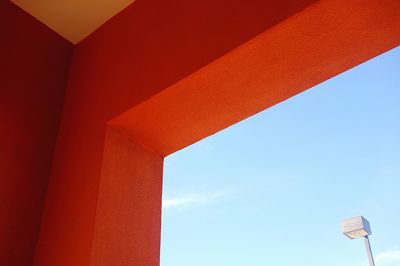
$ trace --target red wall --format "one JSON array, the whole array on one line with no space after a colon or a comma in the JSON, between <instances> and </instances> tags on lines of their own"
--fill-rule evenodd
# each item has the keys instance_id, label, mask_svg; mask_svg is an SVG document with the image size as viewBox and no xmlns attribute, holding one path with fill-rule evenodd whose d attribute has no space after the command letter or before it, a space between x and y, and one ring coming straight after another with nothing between
<instances>
[{"instance_id":1,"label":"red wall","mask_svg":"<svg viewBox=\"0 0 400 266\"><path fill-rule=\"evenodd\" d=\"M73 57L69 83L66 95L60 133L49 188L36 260L36 266L88 265L91 255L102 158L106 124L111 118L148 98L196 70L305 7L315 0L272 1L258 0L251 1L231 0L228 5L226 1L207 0L199 1L175 0L170 1L158 0L138 0L76 46ZM149 256L158 256L159 249L148 250ZM149 221L157 226L158 221ZM142 262L136 265L147 265ZM141 176L131 176L139 179Z\"/></svg>"},{"instance_id":2,"label":"red wall","mask_svg":"<svg viewBox=\"0 0 400 266\"><path fill-rule=\"evenodd\" d=\"M158 265L159 261L161 216L161 206L163 159L152 151L144 147L117 130L108 127L105 140L100 181L99 196L96 213L95 230L90 265L102 266L133 265Z\"/></svg>"},{"instance_id":3,"label":"red wall","mask_svg":"<svg viewBox=\"0 0 400 266\"><path fill-rule=\"evenodd\" d=\"M157 266L159 257L162 157L172 152L283 100L374 56L400 43L400 17L398 0L339 1L335 0L273 0L231 1L215 0L192 1L182 0L138 0L75 47L70 69L68 65L72 46L7 1L0 2L1 36L0 146L1 178L0 265L31 265L40 222L42 203L46 192L47 178L52 164L35 261L36 266L140 265ZM63 111L54 158L52 156L61 106ZM126 110L131 110L113 125L108 122ZM293 15L313 2L317 2L298 15ZM68 74L68 85L63 104L63 92ZM262 32L257 38L247 41Z\"/></svg>"},{"instance_id":4,"label":"red wall","mask_svg":"<svg viewBox=\"0 0 400 266\"><path fill-rule=\"evenodd\" d=\"M282 101L316 85L400 44L400 0L365 0L361 1L337 0L326 0L317 2L301 12L259 35L232 51L165 89L161 92L112 120L110 124L118 128L140 143L143 143L162 156L166 156Z\"/></svg>"},{"instance_id":5,"label":"red wall","mask_svg":"<svg viewBox=\"0 0 400 266\"><path fill-rule=\"evenodd\" d=\"M67 77L72 45L9 1L0 1L0 265L9 266L22 266L32 265L41 221L43 206L58 127L59 120Z\"/></svg>"}]
</instances>

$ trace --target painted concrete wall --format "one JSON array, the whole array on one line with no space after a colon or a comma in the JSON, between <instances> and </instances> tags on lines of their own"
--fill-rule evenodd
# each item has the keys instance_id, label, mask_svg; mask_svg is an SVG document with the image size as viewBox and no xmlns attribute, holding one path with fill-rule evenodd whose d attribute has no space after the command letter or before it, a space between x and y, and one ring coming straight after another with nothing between
<instances>
[{"instance_id":1,"label":"painted concrete wall","mask_svg":"<svg viewBox=\"0 0 400 266\"><path fill-rule=\"evenodd\" d=\"M16 212L14 221L21 221L30 202L36 202L37 211L26 215L36 228L46 185L46 175L39 175L25 184L28 192L22 191L20 185L16 184L38 169L48 173L51 160L53 160L35 259L35 266L141 265L152 266L158 265L159 254L162 168L162 158L173 152L294 95L400 44L400 2L396 0L342 0L232 1L138 0L75 47L70 68L67 67L69 44L49 44L48 36L39 41L17 38L7 43L1 51L7 51L4 73L10 76L1 80L5 97L1 98L2 120L11 126L0 132L5 147L14 152L22 150L29 158L10 162L8 158L1 161L12 170L2 172L20 175L18 179L4 178L7 203L3 216L11 209L15 210L21 206L22 211ZM62 89L69 71L68 81L54 158L51 154L57 128L57 118L62 100ZM15 246L4 245L5 259L12 250L23 249L23 244L12 235L5 239ZM33 26L26 26L18 36L31 35ZM20 230L26 226L21 222L10 231L3 229L4 233ZM9 26L6 30L11 37L17 28ZM37 229L33 230L22 236L37 235ZM9 60L13 54L24 63ZM12 20L18 20L19 15L11 12ZM25 44L39 42L34 49ZM16 128L26 124L25 129ZM14 90L5 91L14 86ZM27 87L36 89L27 91Z\"/></svg>"},{"instance_id":2,"label":"painted concrete wall","mask_svg":"<svg viewBox=\"0 0 400 266\"><path fill-rule=\"evenodd\" d=\"M102 258L120 265L127 265L134 260L137 265L157 265L158 247L160 229L158 215L149 215L144 209L130 210L145 218L150 232L159 232L149 243L148 234L131 234L135 239L114 239L112 243L123 251L125 243L132 246L141 242L153 247L144 253L139 250L129 252L111 252L102 257L107 248L101 242L106 235L121 235L116 225L103 223L111 213L99 211L104 205L112 206L112 201L102 201L112 197L113 188L119 188L124 182L129 187L133 181L140 186L142 175L131 174L134 181L124 178L108 183L107 189L102 189L103 163L109 149L104 149L107 125L116 127L136 143L151 150L161 158L196 141L307 89L400 44L400 2L393 0L344 1L330 0L319 1L297 14L292 13L307 5L308 1L277 1L276 6L270 1L250 2L234 1L227 5L218 1L189 2L185 1L142 1L138 0L77 46L74 54L53 172L51 178L35 265L101 265ZM137 197L130 199L141 202L138 206L159 205L159 197L142 198L138 192ZM115 200L116 211L121 212L122 199ZM129 216L116 215L116 220L122 221ZM278 25L268 28L285 18L289 18ZM247 42L249 38L260 33L257 37ZM297 4L297 10L288 7Z\"/></svg>"},{"instance_id":3,"label":"painted concrete wall","mask_svg":"<svg viewBox=\"0 0 400 266\"><path fill-rule=\"evenodd\" d=\"M152 149L165 156L246 118L316 85L398 45L400 40L400 1L392 0L345 1L325 0L317 2L301 12L268 30L197 71L170 86L150 99L124 113L111 121L112 125L119 128L141 143L145 143Z\"/></svg>"},{"instance_id":4,"label":"painted concrete wall","mask_svg":"<svg viewBox=\"0 0 400 266\"><path fill-rule=\"evenodd\" d=\"M8 1L0 1L0 177L0 265L25 266L32 265L41 221L43 207L56 139L72 49L72 45L47 28L38 21Z\"/></svg>"},{"instance_id":5,"label":"painted concrete wall","mask_svg":"<svg viewBox=\"0 0 400 266\"><path fill-rule=\"evenodd\" d=\"M73 57L68 88L66 95L60 133L46 202L46 206L36 260L36 266L70 265L79 266L87 266L90 262L96 217L96 208L99 191L106 127L107 122L115 116L145 100L246 41L305 7L312 1L308 0L292 1L269 1L259 0L244 4L239 0L230 1L228 6L225 1L208 0L204 1L188 1L138 0L76 46ZM159 221L155 219L149 224L158 230L157 242L159 240ZM159 249L148 250L148 256L158 256ZM138 235L136 241L145 243L147 236ZM150 265L145 258L137 265ZM128 261L133 258L125 257L115 259ZM131 177L141 179L140 175Z\"/></svg>"},{"instance_id":6,"label":"painted concrete wall","mask_svg":"<svg viewBox=\"0 0 400 266\"><path fill-rule=\"evenodd\" d=\"M161 206L163 159L152 151L136 142L117 130L108 127L105 141L100 181L99 196L95 224L95 230L90 265L102 266L115 265L158 265L159 261L160 238Z\"/></svg>"}]
</instances>

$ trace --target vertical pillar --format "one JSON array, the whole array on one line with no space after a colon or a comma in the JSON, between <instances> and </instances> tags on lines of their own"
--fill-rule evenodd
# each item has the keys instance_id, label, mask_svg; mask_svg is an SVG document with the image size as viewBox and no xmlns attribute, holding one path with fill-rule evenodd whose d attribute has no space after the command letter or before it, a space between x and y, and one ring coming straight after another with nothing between
<instances>
[{"instance_id":1,"label":"vertical pillar","mask_svg":"<svg viewBox=\"0 0 400 266\"><path fill-rule=\"evenodd\" d=\"M162 182L163 159L152 151L132 140L127 136L115 129L107 128L100 180L99 195L96 213L94 234L90 266L111 265L137 265L154 266L159 265L161 218L161 204Z\"/></svg>"}]
</instances>

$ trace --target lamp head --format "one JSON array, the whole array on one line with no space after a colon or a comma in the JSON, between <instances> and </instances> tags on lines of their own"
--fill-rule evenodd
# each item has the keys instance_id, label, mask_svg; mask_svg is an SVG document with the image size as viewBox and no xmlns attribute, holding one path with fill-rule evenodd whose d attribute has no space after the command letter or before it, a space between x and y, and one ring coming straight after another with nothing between
<instances>
[{"instance_id":1,"label":"lamp head","mask_svg":"<svg viewBox=\"0 0 400 266\"><path fill-rule=\"evenodd\" d=\"M343 220L341 225L342 229L342 233L346 235L348 238L353 239L364 237L366 237L372 233L370 227L369 222L362 216L358 216L356 217L355 217Z\"/></svg>"}]
</instances>

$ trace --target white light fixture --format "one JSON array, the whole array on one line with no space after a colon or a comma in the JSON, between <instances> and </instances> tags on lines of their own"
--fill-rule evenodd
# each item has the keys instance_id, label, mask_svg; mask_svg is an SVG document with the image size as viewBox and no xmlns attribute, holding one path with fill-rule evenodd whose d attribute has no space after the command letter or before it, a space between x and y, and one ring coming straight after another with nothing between
<instances>
[{"instance_id":1,"label":"white light fixture","mask_svg":"<svg viewBox=\"0 0 400 266\"><path fill-rule=\"evenodd\" d=\"M372 253L368 236L372 234L369 222L362 216L359 216L355 217L343 220L341 225L342 229L342 233L351 239L362 238L364 238L366 250L367 250L368 257L370 266L375 266L375 265Z\"/></svg>"},{"instance_id":2,"label":"white light fixture","mask_svg":"<svg viewBox=\"0 0 400 266\"><path fill-rule=\"evenodd\" d=\"M371 235L371 231L369 223L363 216L358 216L349 219L343 220L342 225L342 231L348 238L353 239L364 237Z\"/></svg>"}]
</instances>

